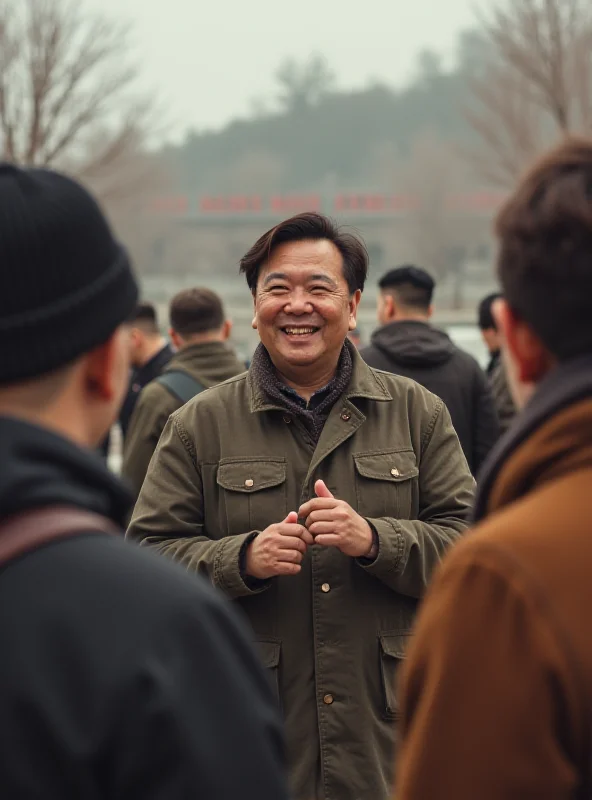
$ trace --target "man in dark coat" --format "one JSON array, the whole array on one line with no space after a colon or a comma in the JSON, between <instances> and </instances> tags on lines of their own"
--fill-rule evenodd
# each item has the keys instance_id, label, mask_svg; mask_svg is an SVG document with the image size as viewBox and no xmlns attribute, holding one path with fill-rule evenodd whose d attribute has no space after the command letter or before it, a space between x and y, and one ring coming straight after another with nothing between
<instances>
[{"instance_id":1,"label":"man in dark coat","mask_svg":"<svg viewBox=\"0 0 592 800\"><path fill-rule=\"evenodd\" d=\"M431 276L424 270L414 266L403 266L387 272L379 282L378 316L381 327L374 332L369 346L361 351L361 355L370 366L414 379L445 401L472 473L476 474L487 455L499 437L500 430L490 390L483 372L475 359L455 345L446 333L430 324L435 283Z\"/></svg>"},{"instance_id":2,"label":"man in dark coat","mask_svg":"<svg viewBox=\"0 0 592 800\"><path fill-rule=\"evenodd\" d=\"M502 433L508 429L516 414L516 408L508 384L505 367L501 359L501 335L492 311L493 304L503 296L498 292L486 296L480 303L478 313L478 323L482 337L489 351L490 359L486 371L490 384L492 393Z\"/></svg>"},{"instance_id":3,"label":"man in dark coat","mask_svg":"<svg viewBox=\"0 0 592 800\"><path fill-rule=\"evenodd\" d=\"M145 302L138 305L131 321L131 355L132 371L128 390L119 415L119 421L124 439L127 435L132 416L141 391L149 383L159 376L173 357L174 351L164 338L160 331L155 307L150 303Z\"/></svg>"},{"instance_id":4,"label":"man in dark coat","mask_svg":"<svg viewBox=\"0 0 592 800\"><path fill-rule=\"evenodd\" d=\"M148 552L127 544L119 533L129 510L130 498L93 451L115 418L127 384L129 364L129 327L125 324L137 301L137 287L124 250L117 243L95 201L76 182L54 172L3 165L0 169L0 453L0 552L4 553L0 571L0 752L0 783L3 797L27 800L150 798L154 800L216 799L285 800L280 733L269 687L234 612L201 581ZM37 538L67 528L69 534L9 559L8 546L30 529L34 511Z\"/></svg>"}]
</instances>

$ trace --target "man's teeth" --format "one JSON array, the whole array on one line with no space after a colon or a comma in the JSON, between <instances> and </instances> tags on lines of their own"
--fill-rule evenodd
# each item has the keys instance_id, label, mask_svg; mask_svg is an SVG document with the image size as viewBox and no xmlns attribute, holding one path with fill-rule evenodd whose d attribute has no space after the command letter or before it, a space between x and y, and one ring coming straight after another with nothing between
<instances>
[{"instance_id":1,"label":"man's teeth","mask_svg":"<svg viewBox=\"0 0 592 800\"><path fill-rule=\"evenodd\" d=\"M292 327L288 327L284 329L287 334L292 335L303 335L310 334L314 333L316 329L312 327L300 327L296 328Z\"/></svg>"}]
</instances>

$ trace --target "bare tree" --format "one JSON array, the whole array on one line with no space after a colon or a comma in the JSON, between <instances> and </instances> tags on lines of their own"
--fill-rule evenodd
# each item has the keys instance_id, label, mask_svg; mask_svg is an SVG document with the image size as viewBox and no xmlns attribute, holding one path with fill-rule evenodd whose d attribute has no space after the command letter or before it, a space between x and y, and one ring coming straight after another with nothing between
<instances>
[{"instance_id":1,"label":"bare tree","mask_svg":"<svg viewBox=\"0 0 592 800\"><path fill-rule=\"evenodd\" d=\"M318 104L335 86L335 75L323 57L315 53L305 62L301 64L290 58L284 61L277 70L275 76L280 88L278 99L281 107L289 112L300 112Z\"/></svg>"},{"instance_id":2,"label":"bare tree","mask_svg":"<svg viewBox=\"0 0 592 800\"><path fill-rule=\"evenodd\" d=\"M129 59L129 30L104 16L89 14L79 0L0 0L0 145L4 159L24 164L65 169L91 184L107 202L134 193L153 171L153 161L143 150L151 104L136 94L136 69Z\"/></svg>"},{"instance_id":3,"label":"bare tree","mask_svg":"<svg viewBox=\"0 0 592 800\"><path fill-rule=\"evenodd\" d=\"M500 185L508 185L514 182L517 173L542 149L555 139L566 134L589 130L592 125L592 3L588 0L504 0L482 16L488 51L489 63L483 74L472 81L473 105L468 112L469 120L484 146L475 159L483 175Z\"/></svg>"}]
</instances>

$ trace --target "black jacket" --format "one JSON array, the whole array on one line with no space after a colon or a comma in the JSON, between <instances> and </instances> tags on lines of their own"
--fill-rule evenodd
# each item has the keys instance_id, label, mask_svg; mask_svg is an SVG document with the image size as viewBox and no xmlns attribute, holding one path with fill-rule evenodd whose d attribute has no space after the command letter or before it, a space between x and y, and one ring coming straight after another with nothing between
<instances>
[{"instance_id":1,"label":"black jacket","mask_svg":"<svg viewBox=\"0 0 592 800\"><path fill-rule=\"evenodd\" d=\"M119 421L124 438L126 436L133 412L140 393L145 386L159 376L172 358L174 354L173 349L167 344L149 361L141 367L133 369L130 379L129 389L120 412Z\"/></svg>"},{"instance_id":2,"label":"black jacket","mask_svg":"<svg viewBox=\"0 0 592 800\"><path fill-rule=\"evenodd\" d=\"M472 472L476 474L484 460L500 436L500 428L487 379L476 360L454 344L445 332L421 321L403 321L390 323L374 332L369 346L361 351L362 356L370 366L413 379L441 398L445 402Z\"/></svg>"},{"instance_id":3,"label":"black jacket","mask_svg":"<svg viewBox=\"0 0 592 800\"><path fill-rule=\"evenodd\" d=\"M0 794L12 800L119 799L150 800L284 800L287 795L283 779L281 734L269 687L234 612L204 583L172 563L118 537L80 531L80 535L48 545L9 563L0 573ZM19 421L0 417L0 519L21 510L62 503L104 514L123 526L128 509L128 496L97 458L54 434Z\"/></svg>"}]
</instances>

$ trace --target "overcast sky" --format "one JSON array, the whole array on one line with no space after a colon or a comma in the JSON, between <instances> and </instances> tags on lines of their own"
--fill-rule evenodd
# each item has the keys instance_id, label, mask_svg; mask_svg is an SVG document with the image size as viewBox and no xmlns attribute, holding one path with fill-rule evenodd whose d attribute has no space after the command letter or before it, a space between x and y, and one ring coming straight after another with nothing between
<instances>
[{"instance_id":1,"label":"overcast sky","mask_svg":"<svg viewBox=\"0 0 592 800\"><path fill-rule=\"evenodd\" d=\"M143 82L155 90L168 109L171 133L177 138L189 127L206 128L220 126L231 118L249 112L253 98L271 98L274 92L272 73L286 55L302 59L314 51L322 53L336 73L340 87L361 86L374 77L399 85L412 73L415 55L423 48L431 47L450 57L457 33L474 22L475 0L286 0L86 0L90 5L133 23L137 48L141 61Z\"/></svg>"}]
</instances>

